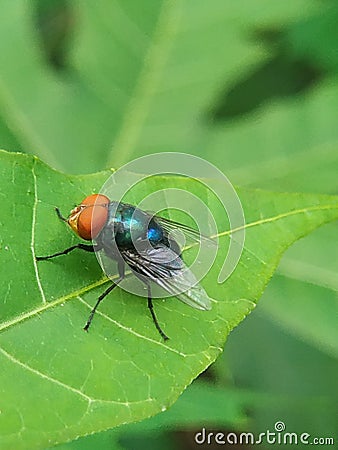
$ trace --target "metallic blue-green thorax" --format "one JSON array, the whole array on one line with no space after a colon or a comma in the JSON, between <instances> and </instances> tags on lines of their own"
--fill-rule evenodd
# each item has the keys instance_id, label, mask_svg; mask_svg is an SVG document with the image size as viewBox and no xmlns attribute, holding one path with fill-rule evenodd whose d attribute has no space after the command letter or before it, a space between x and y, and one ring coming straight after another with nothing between
<instances>
[{"instance_id":1,"label":"metallic blue-green thorax","mask_svg":"<svg viewBox=\"0 0 338 450\"><path fill-rule=\"evenodd\" d=\"M152 215L133 206L128 204L120 203L112 201L109 206L108 220L98 238L102 243L105 249L109 251L109 249L113 250L116 246L120 249L133 249L135 241L148 241L154 246L166 240L164 233L161 227L152 216Z\"/></svg>"}]
</instances>

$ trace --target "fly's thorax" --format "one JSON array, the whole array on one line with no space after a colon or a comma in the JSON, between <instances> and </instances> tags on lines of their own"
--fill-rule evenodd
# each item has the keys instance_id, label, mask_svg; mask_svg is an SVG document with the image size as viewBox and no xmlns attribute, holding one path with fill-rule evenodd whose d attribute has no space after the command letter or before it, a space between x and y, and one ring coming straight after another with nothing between
<instances>
[{"instance_id":1,"label":"fly's thorax","mask_svg":"<svg viewBox=\"0 0 338 450\"><path fill-rule=\"evenodd\" d=\"M163 241L164 234L162 228L150 214L131 205L117 202L111 202L109 207L108 218L107 222L100 235L103 246L107 249L113 249L114 246L123 249L129 249L134 248L137 242L150 242L150 244L155 245Z\"/></svg>"}]
</instances>

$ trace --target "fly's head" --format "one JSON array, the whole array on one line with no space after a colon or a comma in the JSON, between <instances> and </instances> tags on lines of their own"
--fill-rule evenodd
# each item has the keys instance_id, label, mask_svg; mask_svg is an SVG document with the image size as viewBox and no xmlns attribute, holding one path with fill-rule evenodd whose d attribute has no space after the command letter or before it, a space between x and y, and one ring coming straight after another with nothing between
<instances>
[{"instance_id":1,"label":"fly's head","mask_svg":"<svg viewBox=\"0 0 338 450\"><path fill-rule=\"evenodd\" d=\"M67 221L72 230L80 237L85 240L92 240L96 238L102 230L108 219L108 208L110 201L107 197L101 194L94 194L87 197L77 206L71 211Z\"/></svg>"}]
</instances>

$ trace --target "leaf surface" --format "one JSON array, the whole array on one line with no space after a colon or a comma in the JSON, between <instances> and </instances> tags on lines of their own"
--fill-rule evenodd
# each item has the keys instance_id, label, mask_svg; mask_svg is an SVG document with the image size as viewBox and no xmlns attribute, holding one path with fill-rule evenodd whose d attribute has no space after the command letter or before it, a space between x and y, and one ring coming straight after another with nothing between
<instances>
[{"instance_id":1,"label":"leaf surface","mask_svg":"<svg viewBox=\"0 0 338 450\"><path fill-rule=\"evenodd\" d=\"M103 302L88 335L82 328L97 297L108 285L93 254L74 253L51 261L36 262L34 257L62 250L79 241L64 224L57 219L53 208L58 205L65 214L89 193L97 192L111 172L107 171L85 176L70 176L55 171L32 156L1 152L1 182L0 195L2 199L0 250L2 272L0 289L1 293L0 357L1 361L1 406L0 425L2 447L38 448L148 417L168 408L192 380L215 360L222 349L228 333L251 312L273 273L282 254L289 245L319 226L336 218L338 214L337 197L301 194L279 194L255 190L237 189L246 215L246 243L240 262L231 277L223 284L217 284L217 276L225 256L229 240L228 224L216 200L209 196L201 184L181 177L161 177L147 180L139 193L127 199L135 203L143 196L155 189L174 186L187 190L207 201L220 230L220 249L213 267L201 283L214 300L211 312L196 311L173 298L156 301L155 306L159 321L171 339L164 343L153 325L144 300L118 289Z\"/></svg>"}]
</instances>

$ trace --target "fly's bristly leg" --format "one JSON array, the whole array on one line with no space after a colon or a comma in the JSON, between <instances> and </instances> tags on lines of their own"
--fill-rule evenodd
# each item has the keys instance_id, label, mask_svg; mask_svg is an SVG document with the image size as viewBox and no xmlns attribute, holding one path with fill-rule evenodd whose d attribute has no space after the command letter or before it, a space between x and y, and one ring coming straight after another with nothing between
<instances>
[{"instance_id":1,"label":"fly's bristly leg","mask_svg":"<svg viewBox=\"0 0 338 450\"><path fill-rule=\"evenodd\" d=\"M153 321L157 329L161 336L165 341L169 339L169 338L164 332L161 328L159 324L153 307L151 291L151 287L149 283L146 283L148 291L148 307L150 311Z\"/></svg>"},{"instance_id":2,"label":"fly's bristly leg","mask_svg":"<svg viewBox=\"0 0 338 450\"><path fill-rule=\"evenodd\" d=\"M110 286L99 296L95 305L93 309L92 309L87 321L86 324L83 329L86 331L88 331L95 313L98 307L101 302L118 284L122 279L123 278L120 278Z\"/></svg>"},{"instance_id":3,"label":"fly's bristly leg","mask_svg":"<svg viewBox=\"0 0 338 450\"><path fill-rule=\"evenodd\" d=\"M55 210L58 217L58 218L64 222L67 222L67 219L64 217L62 215L58 207L56 207Z\"/></svg>"},{"instance_id":4,"label":"fly's bristly leg","mask_svg":"<svg viewBox=\"0 0 338 450\"><path fill-rule=\"evenodd\" d=\"M123 261L119 259L118 264L119 278L110 286L99 296L95 305L93 308L83 329L86 331L88 331L95 313L99 305L104 298L124 279L125 275L125 265Z\"/></svg>"},{"instance_id":5,"label":"fly's bristly leg","mask_svg":"<svg viewBox=\"0 0 338 450\"><path fill-rule=\"evenodd\" d=\"M36 261L41 261L51 259L58 256L65 255L76 249L80 249L89 252L95 252L101 249L98 245L91 245L81 244L81 243L70 247L64 250L65 251L58 252L54 254L45 256L40 256L36 257Z\"/></svg>"}]
</instances>

